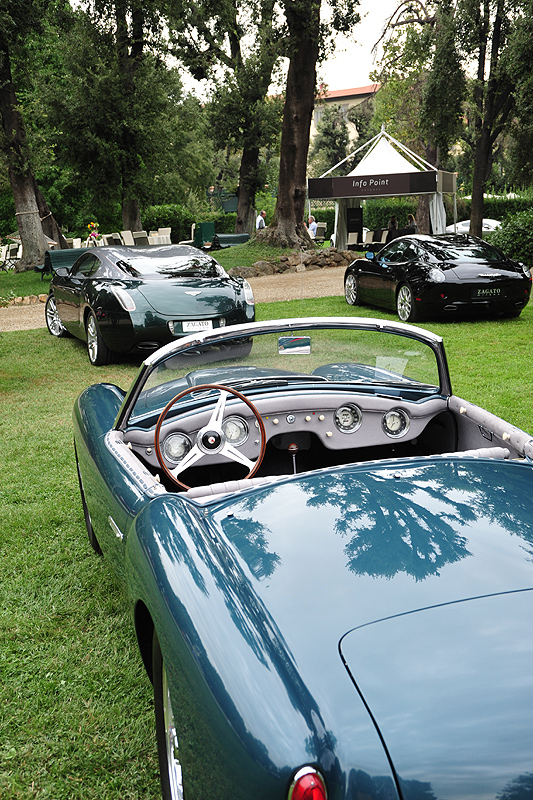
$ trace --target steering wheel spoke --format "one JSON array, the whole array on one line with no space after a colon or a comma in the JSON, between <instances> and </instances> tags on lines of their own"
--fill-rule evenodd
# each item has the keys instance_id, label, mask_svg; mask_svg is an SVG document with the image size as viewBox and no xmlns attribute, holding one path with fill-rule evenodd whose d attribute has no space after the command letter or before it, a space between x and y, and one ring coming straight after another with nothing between
<instances>
[{"instance_id":1,"label":"steering wheel spoke","mask_svg":"<svg viewBox=\"0 0 533 800\"><path fill-rule=\"evenodd\" d=\"M169 471L172 477L176 477L184 471L198 462L205 455L196 444L176 466Z\"/></svg>"},{"instance_id":2,"label":"steering wheel spoke","mask_svg":"<svg viewBox=\"0 0 533 800\"><path fill-rule=\"evenodd\" d=\"M220 456L243 466L249 471L245 478L249 478L256 474L263 460L266 447L266 434L263 421L253 403L237 390L223 385L213 384L192 386L176 395L167 405L160 415L155 428L155 451L159 462L166 475L179 486L185 489L191 488L179 480L179 475L204 459L208 460ZM188 394L207 392L214 390L218 391L219 395L206 425L197 433L196 442L191 449L180 461L177 465L171 468L167 465L161 450L160 438L163 423L173 406ZM258 458L254 461L238 448L226 439L223 426L227 403L229 396L234 396L246 405L255 417L260 437Z\"/></svg>"},{"instance_id":3,"label":"steering wheel spoke","mask_svg":"<svg viewBox=\"0 0 533 800\"><path fill-rule=\"evenodd\" d=\"M226 442L222 448L220 454L237 463L239 463L247 467L250 471L254 468L255 464L252 460L248 459L239 449L232 445Z\"/></svg>"}]
</instances>

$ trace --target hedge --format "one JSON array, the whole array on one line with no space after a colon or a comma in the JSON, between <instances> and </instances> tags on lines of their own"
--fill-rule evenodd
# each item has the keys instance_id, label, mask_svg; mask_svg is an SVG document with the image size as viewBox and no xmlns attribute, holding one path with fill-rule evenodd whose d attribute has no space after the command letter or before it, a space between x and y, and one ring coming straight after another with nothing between
<instances>
[{"instance_id":1,"label":"hedge","mask_svg":"<svg viewBox=\"0 0 533 800\"><path fill-rule=\"evenodd\" d=\"M215 229L217 233L235 233L236 213L212 212L205 212L195 217L183 206L176 204L165 204L167 205L152 206L145 209L142 214L143 225L145 230L155 230L161 227L171 227L171 237L173 244L191 238L191 227L193 223L212 221L215 223Z\"/></svg>"},{"instance_id":2,"label":"hedge","mask_svg":"<svg viewBox=\"0 0 533 800\"><path fill-rule=\"evenodd\" d=\"M503 223L501 228L491 233L490 242L500 248L505 254L514 259L523 262L529 269L533 269L533 209L529 209L508 217Z\"/></svg>"},{"instance_id":3,"label":"hedge","mask_svg":"<svg viewBox=\"0 0 533 800\"><path fill-rule=\"evenodd\" d=\"M386 228L391 216L396 215L400 227L407 224L407 215L411 213L416 215L418 201L417 197L370 199L363 203L363 226L371 230ZM533 206L533 201L529 196L509 197L489 197L484 198L484 217L503 221L519 213L529 211ZM327 237L334 232L335 212L334 206L322 207L318 206L311 207L311 212L315 217L317 221L327 222ZM471 208L471 198L457 198L457 222L470 218ZM453 224L453 202L449 196L444 197L447 224Z\"/></svg>"}]
</instances>

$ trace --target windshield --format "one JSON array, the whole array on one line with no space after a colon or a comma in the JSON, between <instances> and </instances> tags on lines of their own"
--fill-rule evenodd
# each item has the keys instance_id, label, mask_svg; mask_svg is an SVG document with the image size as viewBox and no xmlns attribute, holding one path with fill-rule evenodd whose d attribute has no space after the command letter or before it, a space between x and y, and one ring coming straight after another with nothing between
<instances>
[{"instance_id":1,"label":"windshield","mask_svg":"<svg viewBox=\"0 0 533 800\"><path fill-rule=\"evenodd\" d=\"M234 339L209 337L209 344L190 345L161 359L146 375L131 413L131 420L163 408L175 396L189 387L210 384L225 384L251 396L254 392L275 391L281 386L295 392L310 387L319 392L325 392L331 387L339 388L339 384L355 392L390 393L415 399L440 392L439 367L436 353L428 343L404 335L374 330L314 328L295 330L293 325L290 330L276 330ZM190 402L195 393L186 395L184 402Z\"/></svg>"},{"instance_id":2,"label":"windshield","mask_svg":"<svg viewBox=\"0 0 533 800\"><path fill-rule=\"evenodd\" d=\"M226 274L220 265L210 256L201 252L179 256L175 254L171 255L163 255L159 247L157 258L137 256L119 261L117 265L130 276L149 278L184 278L188 277L201 278L212 278Z\"/></svg>"}]
</instances>

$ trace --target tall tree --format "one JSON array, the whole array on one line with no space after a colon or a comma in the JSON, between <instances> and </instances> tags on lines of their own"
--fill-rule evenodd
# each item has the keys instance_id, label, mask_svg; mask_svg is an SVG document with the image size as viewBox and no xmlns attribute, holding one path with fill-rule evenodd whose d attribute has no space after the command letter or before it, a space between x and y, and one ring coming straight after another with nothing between
<instances>
[{"instance_id":1,"label":"tall tree","mask_svg":"<svg viewBox=\"0 0 533 800\"><path fill-rule=\"evenodd\" d=\"M512 38L514 29L521 10L521 3L514 0L459 0L458 7L465 51L475 60L476 73L473 85L472 100L474 123L474 159L470 229L473 235L481 236L485 190L492 168L494 146L511 117L515 102L515 83L505 64L505 52Z\"/></svg>"},{"instance_id":2,"label":"tall tree","mask_svg":"<svg viewBox=\"0 0 533 800\"><path fill-rule=\"evenodd\" d=\"M433 138L436 143L441 133L451 134L461 114L467 113L461 106L460 85L451 82L450 67L457 76L468 67L474 69L475 77L470 83L471 91L469 106L472 122L472 135L464 137L465 145L471 146L473 166L471 221L470 231L481 236L484 194L492 169L494 153L499 138L511 122L515 102L516 76L510 68L507 55L524 15L525 0L457 0L445 3L429 2L425 4L418 0L403 0L389 19L384 37L385 64L390 68L406 54L398 51L398 40L394 33L402 26L411 32L411 44L416 36L427 37L428 30L440 33L440 58L436 58L428 71L431 87L426 94L426 112L424 120L426 135L431 126L431 118L435 119ZM439 28L435 23L439 18L444 21L444 12L449 20ZM392 41L392 57L389 46ZM445 48L453 48L454 53Z\"/></svg>"},{"instance_id":3,"label":"tall tree","mask_svg":"<svg viewBox=\"0 0 533 800\"><path fill-rule=\"evenodd\" d=\"M263 240L278 246L289 247L307 246L312 242L304 224L307 157L309 148L310 128L316 92L316 68L320 57L325 54L328 35L325 26L321 25L321 0L284 0L283 6L287 27L287 54L289 58L281 139L279 180L277 200L272 223L260 235ZM357 12L358 0L331 0L329 7L331 18L328 31L350 32L360 18Z\"/></svg>"},{"instance_id":4,"label":"tall tree","mask_svg":"<svg viewBox=\"0 0 533 800\"><path fill-rule=\"evenodd\" d=\"M316 85L316 67L320 50L320 0L310 0L306 4L300 0L286 0L284 7L288 30L290 59L287 77L281 139L279 179L277 199L273 220L265 233L261 232L261 238L276 246L295 247L311 242L304 224L307 160L311 121L313 111Z\"/></svg>"},{"instance_id":5,"label":"tall tree","mask_svg":"<svg viewBox=\"0 0 533 800\"><path fill-rule=\"evenodd\" d=\"M64 244L64 239L37 184L32 169L30 153L23 116L17 98L12 66L13 58L23 59L25 37L39 27L46 5L46 0L12 0L3 4L0 10L0 110L2 122L0 149L7 163L10 182L14 198L18 228L23 248L23 256L16 269L23 271L43 262L44 253L48 246L45 236L45 229L54 240Z\"/></svg>"},{"instance_id":6,"label":"tall tree","mask_svg":"<svg viewBox=\"0 0 533 800\"><path fill-rule=\"evenodd\" d=\"M61 27L59 64L54 62L55 81L51 86L44 72L34 87L34 94L46 111L50 126L49 145L53 152L61 153L61 161L70 168L73 180L80 188L87 205L115 217L114 208L119 204L124 229L142 229L140 207L156 196L159 202L184 198L190 188L203 187L212 179L208 162L211 144L206 136L202 108L193 98L184 98L178 70L169 68L162 57L165 43L158 40L155 21L147 16L150 6L146 3L137 18L126 12L124 3L108 6L109 16L66 8L57 23Z\"/></svg>"},{"instance_id":7,"label":"tall tree","mask_svg":"<svg viewBox=\"0 0 533 800\"><path fill-rule=\"evenodd\" d=\"M210 111L215 139L219 145L241 150L236 231L245 232L253 229L255 194L260 185L260 149L274 141L279 117L279 103L267 99L274 75L274 69L280 55L279 43L281 34L280 19L276 0L253 0L247 3L222 0L167 0L167 11L172 37L173 52L197 80L209 81L215 87L211 97Z\"/></svg>"}]
</instances>

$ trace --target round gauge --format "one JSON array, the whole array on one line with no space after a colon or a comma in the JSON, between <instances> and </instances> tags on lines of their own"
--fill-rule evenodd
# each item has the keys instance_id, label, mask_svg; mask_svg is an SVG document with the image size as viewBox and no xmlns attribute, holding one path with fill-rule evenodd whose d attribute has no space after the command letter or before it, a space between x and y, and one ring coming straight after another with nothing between
<instances>
[{"instance_id":1,"label":"round gauge","mask_svg":"<svg viewBox=\"0 0 533 800\"><path fill-rule=\"evenodd\" d=\"M356 431L360 426L362 422L362 414L360 409L356 405L350 404L342 405L335 411L334 416L335 424L339 431L346 433L350 433Z\"/></svg>"},{"instance_id":2,"label":"round gauge","mask_svg":"<svg viewBox=\"0 0 533 800\"><path fill-rule=\"evenodd\" d=\"M247 440L249 432L248 425L242 418L235 416L230 416L223 421L222 428L223 433L227 441L234 445L239 446L243 444Z\"/></svg>"},{"instance_id":3,"label":"round gauge","mask_svg":"<svg viewBox=\"0 0 533 800\"><path fill-rule=\"evenodd\" d=\"M164 440L162 448L163 454L165 458L174 463L180 462L190 450L192 446L190 439L186 435L179 433L175 433L170 435Z\"/></svg>"},{"instance_id":4,"label":"round gauge","mask_svg":"<svg viewBox=\"0 0 533 800\"><path fill-rule=\"evenodd\" d=\"M399 438L406 434L409 429L410 419L407 413L402 409L392 409L384 414L382 418L382 426L384 431L387 435L395 438Z\"/></svg>"}]
</instances>

